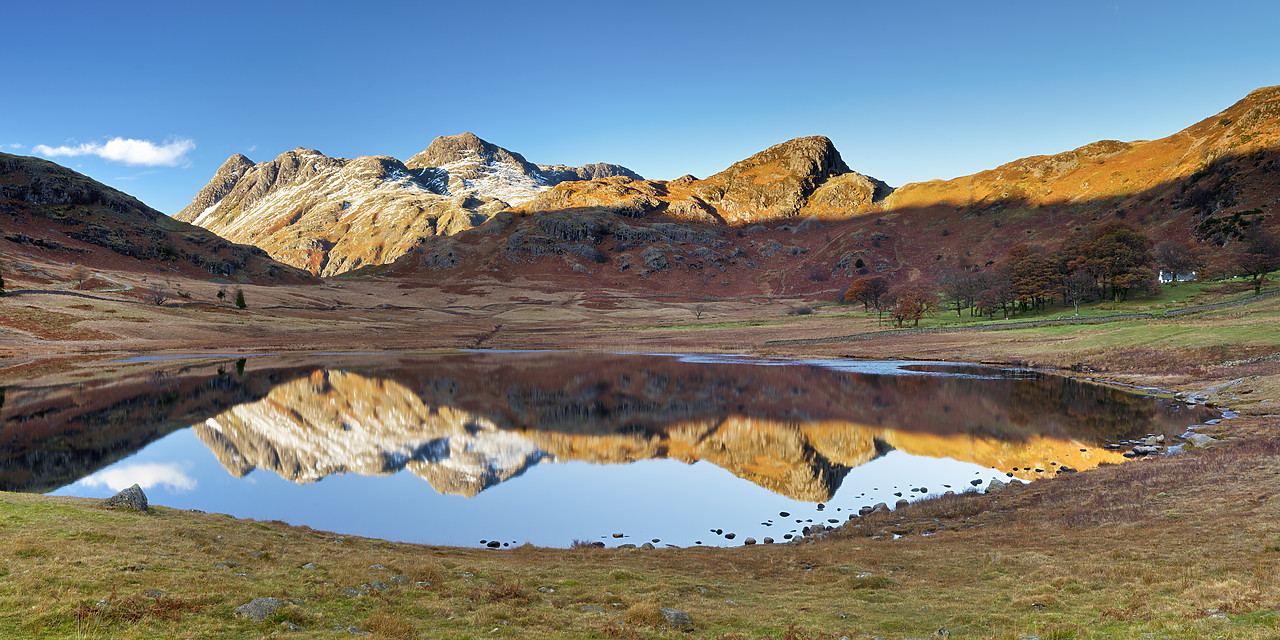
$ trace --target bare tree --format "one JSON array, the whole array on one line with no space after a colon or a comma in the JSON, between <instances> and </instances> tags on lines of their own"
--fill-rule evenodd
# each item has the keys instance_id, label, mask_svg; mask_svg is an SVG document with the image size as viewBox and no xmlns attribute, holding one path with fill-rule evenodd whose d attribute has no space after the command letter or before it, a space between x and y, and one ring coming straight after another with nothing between
<instances>
[{"instance_id":1,"label":"bare tree","mask_svg":"<svg viewBox=\"0 0 1280 640\"><path fill-rule=\"evenodd\" d=\"M76 282L76 286L77 290L81 290L85 281L88 280L91 274L89 269L85 265L77 264L73 266L70 275L71 279Z\"/></svg>"},{"instance_id":2,"label":"bare tree","mask_svg":"<svg viewBox=\"0 0 1280 640\"><path fill-rule=\"evenodd\" d=\"M701 319L708 310L709 309L708 305L704 304L695 304L691 309L696 319Z\"/></svg>"}]
</instances>

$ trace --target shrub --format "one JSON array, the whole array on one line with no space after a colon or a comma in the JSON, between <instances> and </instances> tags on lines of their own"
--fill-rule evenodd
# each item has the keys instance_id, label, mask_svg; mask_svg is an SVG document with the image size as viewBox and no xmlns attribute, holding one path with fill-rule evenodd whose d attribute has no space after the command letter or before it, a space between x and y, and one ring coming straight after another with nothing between
<instances>
[{"instance_id":1,"label":"shrub","mask_svg":"<svg viewBox=\"0 0 1280 640\"><path fill-rule=\"evenodd\" d=\"M242 289L237 289L236 294L235 303L238 308L242 309L246 309L247 307L243 291Z\"/></svg>"}]
</instances>

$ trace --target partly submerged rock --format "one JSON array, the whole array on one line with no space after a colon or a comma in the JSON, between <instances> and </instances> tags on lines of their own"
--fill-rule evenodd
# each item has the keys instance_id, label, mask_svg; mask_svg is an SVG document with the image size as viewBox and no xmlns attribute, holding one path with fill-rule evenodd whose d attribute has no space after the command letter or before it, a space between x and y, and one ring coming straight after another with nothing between
<instances>
[{"instance_id":1,"label":"partly submerged rock","mask_svg":"<svg viewBox=\"0 0 1280 640\"><path fill-rule=\"evenodd\" d=\"M1182 446L1187 449L1192 448L1199 448L1207 446L1217 441L1217 439L1205 434L1193 433L1186 437L1186 440Z\"/></svg>"},{"instance_id":2,"label":"partly submerged rock","mask_svg":"<svg viewBox=\"0 0 1280 640\"><path fill-rule=\"evenodd\" d=\"M148 500L142 489L137 483L132 486L121 491L103 502L103 506L109 508L124 508L144 512L149 512Z\"/></svg>"}]
</instances>

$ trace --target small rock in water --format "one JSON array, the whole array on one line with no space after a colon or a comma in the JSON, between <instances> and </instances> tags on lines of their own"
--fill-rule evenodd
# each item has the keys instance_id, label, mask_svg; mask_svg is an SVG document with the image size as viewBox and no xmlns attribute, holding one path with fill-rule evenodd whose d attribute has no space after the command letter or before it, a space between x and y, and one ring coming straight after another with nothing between
<instances>
[{"instance_id":1,"label":"small rock in water","mask_svg":"<svg viewBox=\"0 0 1280 640\"><path fill-rule=\"evenodd\" d=\"M652 541L651 542L655 544L659 543L661 539L655 538L650 540Z\"/></svg>"},{"instance_id":2,"label":"small rock in water","mask_svg":"<svg viewBox=\"0 0 1280 640\"><path fill-rule=\"evenodd\" d=\"M501 543L497 540L488 542L486 546L491 549L496 549L501 547ZM600 544L603 546L603 543Z\"/></svg>"},{"instance_id":3,"label":"small rock in water","mask_svg":"<svg viewBox=\"0 0 1280 640\"><path fill-rule=\"evenodd\" d=\"M982 485L983 481L980 479L976 479L971 481L970 482L971 485L976 487Z\"/></svg>"},{"instance_id":4,"label":"small rock in water","mask_svg":"<svg viewBox=\"0 0 1280 640\"><path fill-rule=\"evenodd\" d=\"M733 540L736 536L736 534L731 532L732 533L726 533L725 532L724 537L729 540Z\"/></svg>"},{"instance_id":5,"label":"small rock in water","mask_svg":"<svg viewBox=\"0 0 1280 640\"><path fill-rule=\"evenodd\" d=\"M625 534L621 533L613 533L612 536L614 538L623 538Z\"/></svg>"},{"instance_id":6,"label":"small rock in water","mask_svg":"<svg viewBox=\"0 0 1280 640\"><path fill-rule=\"evenodd\" d=\"M780 517L789 517L791 513L783 511L779 513Z\"/></svg>"},{"instance_id":7,"label":"small rock in water","mask_svg":"<svg viewBox=\"0 0 1280 640\"><path fill-rule=\"evenodd\" d=\"M146 495L138 484L135 484L121 491L103 502L103 506L109 508L124 508L144 512L150 511Z\"/></svg>"}]
</instances>

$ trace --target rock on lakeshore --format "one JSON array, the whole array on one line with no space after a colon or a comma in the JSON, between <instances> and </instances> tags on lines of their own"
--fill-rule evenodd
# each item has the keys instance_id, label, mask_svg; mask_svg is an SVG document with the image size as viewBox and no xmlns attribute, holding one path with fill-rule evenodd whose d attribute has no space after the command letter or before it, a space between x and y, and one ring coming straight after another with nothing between
<instances>
[{"instance_id":1,"label":"rock on lakeshore","mask_svg":"<svg viewBox=\"0 0 1280 640\"><path fill-rule=\"evenodd\" d=\"M103 506L109 508L125 508L137 511L148 512L149 508L147 497L141 488L137 483L130 487L105 500Z\"/></svg>"}]
</instances>

